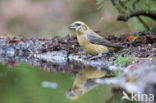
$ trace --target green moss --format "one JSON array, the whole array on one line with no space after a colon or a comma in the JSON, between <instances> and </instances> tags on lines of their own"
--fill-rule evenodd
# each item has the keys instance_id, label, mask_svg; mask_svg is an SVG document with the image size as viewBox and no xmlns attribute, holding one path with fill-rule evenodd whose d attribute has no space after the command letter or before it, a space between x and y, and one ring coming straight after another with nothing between
<instances>
[{"instance_id":1,"label":"green moss","mask_svg":"<svg viewBox=\"0 0 156 103\"><path fill-rule=\"evenodd\" d=\"M119 66L123 66L129 64L131 61L132 63L133 57L129 56L125 56L119 55L116 59L115 61L114 59L114 63L113 61L114 65Z\"/></svg>"}]
</instances>

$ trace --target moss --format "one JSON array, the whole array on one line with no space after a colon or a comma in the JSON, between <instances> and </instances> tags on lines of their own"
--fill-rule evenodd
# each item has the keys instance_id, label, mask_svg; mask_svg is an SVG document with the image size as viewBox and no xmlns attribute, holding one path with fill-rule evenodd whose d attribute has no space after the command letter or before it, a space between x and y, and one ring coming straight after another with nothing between
<instances>
[{"instance_id":1,"label":"moss","mask_svg":"<svg viewBox=\"0 0 156 103\"><path fill-rule=\"evenodd\" d=\"M133 61L133 57L131 56L127 56L129 55L125 56L120 55L113 61L114 65L122 67L121 66L129 65L128 64Z\"/></svg>"}]
</instances>

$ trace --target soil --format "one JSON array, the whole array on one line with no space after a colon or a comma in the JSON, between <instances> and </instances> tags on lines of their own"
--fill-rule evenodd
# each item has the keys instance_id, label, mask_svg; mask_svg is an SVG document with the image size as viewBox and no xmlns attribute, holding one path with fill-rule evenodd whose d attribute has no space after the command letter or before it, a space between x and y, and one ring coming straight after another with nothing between
<instances>
[{"instance_id":1,"label":"soil","mask_svg":"<svg viewBox=\"0 0 156 103\"><path fill-rule=\"evenodd\" d=\"M62 64L52 63L45 60L40 59L42 60L36 59L34 63L34 59L31 55L35 54L48 53L46 52L58 51L62 50L67 52L67 57L71 54L75 54L79 56L78 58L81 58L89 61L86 63L90 62L89 58L87 58L92 56L84 54L83 51L78 44L76 36L72 35L68 35L62 38L56 37L49 39L39 39L29 38L31 39L26 38L10 37L0 38L0 48L1 48L0 52L0 56L2 59L0 61L4 63L6 60L7 64L8 62L12 64L16 62L27 62L25 63L36 65L47 69L48 67L48 71L53 71L51 72L58 71L68 72L72 70L74 71L71 72L75 72L73 68L69 69L69 68L74 66L72 66L67 64ZM119 55L130 55L136 57L147 57L145 58L151 57L155 57L156 55L156 34L151 32L137 32L139 33L129 34L120 34L118 37L113 35L109 35L105 37L109 41L121 44L124 48L122 50L115 52L103 57L103 56L99 58L95 58L94 61L95 62L100 59L101 61L105 61L105 64L109 64L111 62ZM85 65L82 63L76 63L78 62L72 64L76 64L77 68L85 68L81 64ZM68 61L68 58L66 62L72 62L74 61ZM68 69L64 69L64 68L68 68Z\"/></svg>"}]
</instances>

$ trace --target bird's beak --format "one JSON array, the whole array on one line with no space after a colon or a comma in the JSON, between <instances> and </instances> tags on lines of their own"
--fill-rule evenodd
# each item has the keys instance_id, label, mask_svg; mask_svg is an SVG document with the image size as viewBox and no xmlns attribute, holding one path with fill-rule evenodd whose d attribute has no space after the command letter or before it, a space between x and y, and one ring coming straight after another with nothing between
<instances>
[{"instance_id":1,"label":"bird's beak","mask_svg":"<svg viewBox=\"0 0 156 103\"><path fill-rule=\"evenodd\" d=\"M73 24L70 24L68 28L72 30L75 30L76 29L76 25L72 23Z\"/></svg>"}]
</instances>

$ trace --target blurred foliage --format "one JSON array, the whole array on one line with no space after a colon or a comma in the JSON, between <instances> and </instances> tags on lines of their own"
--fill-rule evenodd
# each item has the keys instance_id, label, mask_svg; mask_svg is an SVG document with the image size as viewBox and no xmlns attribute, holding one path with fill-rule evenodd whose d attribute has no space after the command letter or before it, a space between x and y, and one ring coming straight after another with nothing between
<instances>
[{"instance_id":1,"label":"blurred foliage","mask_svg":"<svg viewBox=\"0 0 156 103\"><path fill-rule=\"evenodd\" d=\"M120 8L120 11L118 12L129 13L132 11L137 10L156 10L156 1L154 0L97 0L97 4L100 5L98 6L102 8L103 3L105 3L107 1L113 1L117 3L118 5L119 3L118 7Z\"/></svg>"},{"instance_id":2,"label":"blurred foliage","mask_svg":"<svg viewBox=\"0 0 156 103\"><path fill-rule=\"evenodd\" d=\"M156 11L156 0L97 0L97 4L101 10L103 8L105 3L109 1L109 2L113 3L112 4L119 13L120 14L124 14L128 15L132 12L137 10L141 10L148 11L148 10L152 11ZM131 18L130 20L131 24L130 25L134 27L136 30L141 31L139 30L144 30L145 28L145 26L137 19L139 18ZM154 21L146 17L141 17L142 20L149 25L154 27L156 23L156 22L152 22Z\"/></svg>"}]
</instances>

